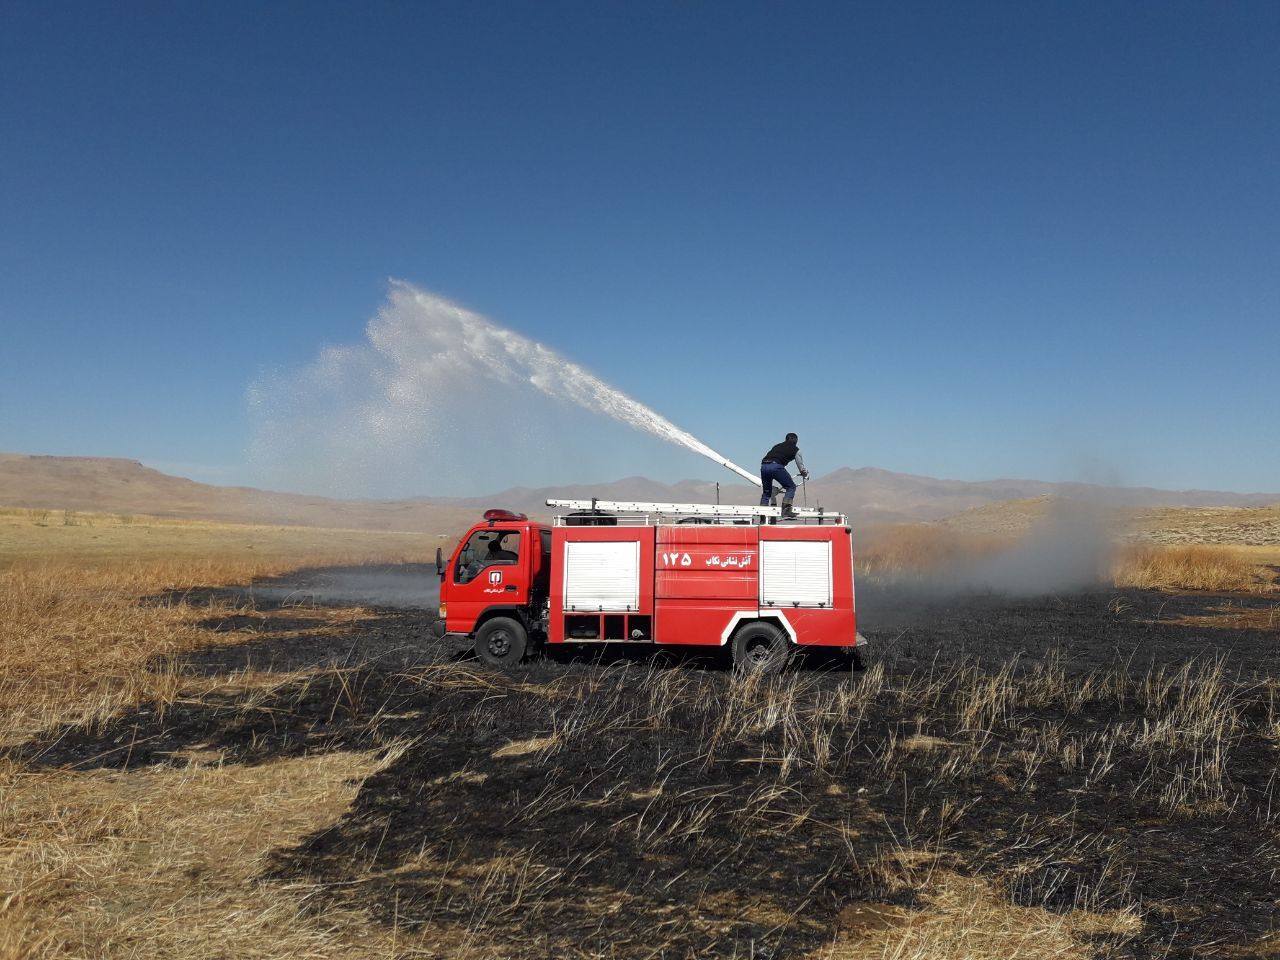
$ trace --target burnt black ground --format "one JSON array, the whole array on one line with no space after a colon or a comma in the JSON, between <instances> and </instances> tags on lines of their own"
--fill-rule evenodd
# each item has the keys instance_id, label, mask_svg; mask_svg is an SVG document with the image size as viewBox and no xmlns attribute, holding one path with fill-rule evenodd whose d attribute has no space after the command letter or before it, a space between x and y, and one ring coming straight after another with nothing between
<instances>
[{"instance_id":1,"label":"burnt black ground","mask_svg":"<svg viewBox=\"0 0 1280 960\"><path fill-rule=\"evenodd\" d=\"M180 752L197 746L222 751L226 763L252 764L311 753L410 744L366 783L344 818L293 848L276 851L270 877L319 883L310 906L359 902L389 923L439 932L441 955L470 938L497 956L790 957L832 940L841 908L856 902L890 902L927 910L923 861L989 878L1012 902L1055 910L1136 907L1145 924L1134 938L1098 937L1095 952L1126 957L1275 956L1280 894L1280 697L1275 600L1117 590L1015 601L999 597L935 598L862 588L859 609L874 668L863 675L804 667L755 687L711 659L625 655L541 658L509 676L493 673L429 633L424 611L382 609L336 633L325 611L262 604L242 619L210 617L211 645L186 659L184 670L207 677L244 669L319 670L273 690L141 708L94 731L54 729L16 752L31 765L77 769L187 763ZM1261 617L1253 630L1184 624L1227 607ZM256 638L219 644L217 633L249 627Z\"/></svg>"}]
</instances>

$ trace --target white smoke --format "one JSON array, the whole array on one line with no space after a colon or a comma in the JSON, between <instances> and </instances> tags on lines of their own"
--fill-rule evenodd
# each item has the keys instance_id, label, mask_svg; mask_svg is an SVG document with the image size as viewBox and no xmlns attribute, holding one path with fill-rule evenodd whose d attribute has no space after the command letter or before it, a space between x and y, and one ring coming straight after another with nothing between
<instances>
[{"instance_id":1,"label":"white smoke","mask_svg":"<svg viewBox=\"0 0 1280 960\"><path fill-rule=\"evenodd\" d=\"M750 474L663 417L546 346L496 324L480 315L402 281L392 281L387 301L366 327L366 343L328 348L303 369L267 377L249 389L255 432L250 455L269 483L309 487L348 495L380 487L376 479L408 469L421 470L434 458L437 469L468 469L468 460L496 456L534 455L558 444L537 395L579 407L691 450L751 478ZM422 493L437 492L426 474L417 488Z\"/></svg>"},{"instance_id":2,"label":"white smoke","mask_svg":"<svg viewBox=\"0 0 1280 960\"><path fill-rule=\"evenodd\" d=\"M857 593L859 628L876 637L900 639L921 630L924 636L954 637L956 624L971 623L974 616L982 618L982 629L971 638L975 649L980 648L986 633L994 623L986 613L976 613L986 604L1004 605L1010 601L1095 591L1107 588L1115 544L1107 512L1101 504L1079 500L1054 499L1046 512L1017 542L995 552L965 551L939 568L870 573L859 580Z\"/></svg>"},{"instance_id":3,"label":"white smoke","mask_svg":"<svg viewBox=\"0 0 1280 960\"><path fill-rule=\"evenodd\" d=\"M1108 527L1108 518L1100 504L1078 499L1053 498L1045 514L1019 542L1006 550L972 559L954 569L935 574L938 586L959 590L990 592L1019 597L1026 597L1094 589L1106 581L1114 551L1114 539Z\"/></svg>"}]
</instances>

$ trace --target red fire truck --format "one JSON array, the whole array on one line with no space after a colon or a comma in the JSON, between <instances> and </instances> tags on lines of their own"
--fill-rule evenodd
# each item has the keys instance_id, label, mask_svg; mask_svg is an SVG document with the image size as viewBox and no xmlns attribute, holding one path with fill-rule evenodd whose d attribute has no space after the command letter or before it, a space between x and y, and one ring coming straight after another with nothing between
<instances>
[{"instance_id":1,"label":"red fire truck","mask_svg":"<svg viewBox=\"0 0 1280 960\"><path fill-rule=\"evenodd\" d=\"M816 508L798 509L794 518L782 519L779 507L621 502L590 500L548 500L547 505L569 510L546 525L505 509L488 510L446 560L437 550L437 571L441 576L440 613L447 634L472 639L478 658L501 668L516 664L538 644L620 643L730 647L735 664L754 669L776 669L800 646L842 648L856 664L862 639L856 629L851 529L843 515Z\"/></svg>"}]
</instances>

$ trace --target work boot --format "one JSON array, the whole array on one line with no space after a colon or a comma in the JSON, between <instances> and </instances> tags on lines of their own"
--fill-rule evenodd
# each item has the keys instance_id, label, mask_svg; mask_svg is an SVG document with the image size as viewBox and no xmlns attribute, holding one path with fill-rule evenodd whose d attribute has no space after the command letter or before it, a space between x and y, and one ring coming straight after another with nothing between
<instances>
[{"instance_id":1,"label":"work boot","mask_svg":"<svg viewBox=\"0 0 1280 960\"><path fill-rule=\"evenodd\" d=\"M784 519L789 519L794 518L796 514L792 504L790 501L784 501L782 505L781 516Z\"/></svg>"}]
</instances>

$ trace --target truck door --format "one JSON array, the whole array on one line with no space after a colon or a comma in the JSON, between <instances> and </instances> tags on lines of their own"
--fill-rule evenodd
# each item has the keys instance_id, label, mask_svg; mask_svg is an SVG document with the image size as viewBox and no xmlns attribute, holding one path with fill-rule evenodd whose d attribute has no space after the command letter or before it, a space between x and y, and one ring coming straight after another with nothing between
<instances>
[{"instance_id":1,"label":"truck door","mask_svg":"<svg viewBox=\"0 0 1280 960\"><path fill-rule=\"evenodd\" d=\"M476 622L486 610L494 607L523 608L529 601L530 539L520 528L484 527L473 531L457 556L448 574L450 579L448 628L453 632L470 633L474 631Z\"/></svg>"}]
</instances>

